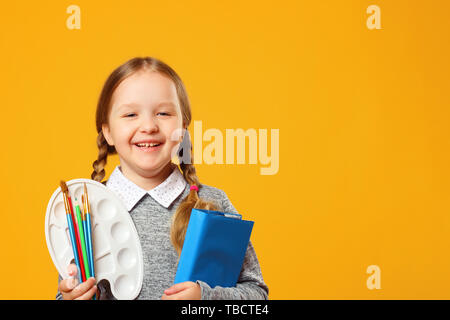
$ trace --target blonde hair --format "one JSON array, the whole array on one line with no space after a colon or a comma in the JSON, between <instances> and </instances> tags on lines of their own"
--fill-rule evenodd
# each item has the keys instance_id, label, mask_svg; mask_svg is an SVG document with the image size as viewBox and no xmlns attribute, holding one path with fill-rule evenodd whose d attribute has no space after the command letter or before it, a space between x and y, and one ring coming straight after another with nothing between
<instances>
[{"instance_id":1,"label":"blonde hair","mask_svg":"<svg viewBox=\"0 0 450 320\"><path fill-rule=\"evenodd\" d=\"M115 69L108 77L103 87L98 101L96 113L96 127L98 134L97 138L98 158L93 163L94 170L90 178L101 183L105 176L105 169L108 154L117 154L115 147L108 145L102 131L102 125L108 123L108 119L111 107L111 101L113 93L120 83L128 77L141 70L146 70L160 73L169 77L176 86L176 90L180 104L183 123L183 126L187 129L191 121L191 112L190 105L185 86L175 71L165 63L153 57L136 57L129 60ZM200 199L197 191L194 189L189 192L187 197L181 202L172 218L172 223L170 232L171 242L179 255L183 246L185 235L192 208L214 210L218 209L214 203ZM196 173L192 158L192 149L191 152L191 163L185 164L180 160L180 168L187 183L201 188L201 185Z\"/></svg>"}]
</instances>

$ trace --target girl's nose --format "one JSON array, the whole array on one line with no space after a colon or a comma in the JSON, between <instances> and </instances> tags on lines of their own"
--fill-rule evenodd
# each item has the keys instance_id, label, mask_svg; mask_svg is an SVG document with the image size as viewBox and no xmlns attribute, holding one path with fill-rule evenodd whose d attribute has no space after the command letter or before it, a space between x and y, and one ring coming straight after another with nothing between
<instances>
[{"instance_id":1,"label":"girl's nose","mask_svg":"<svg viewBox=\"0 0 450 320\"><path fill-rule=\"evenodd\" d=\"M141 132L151 133L153 132L157 132L158 130L158 125L156 119L149 117L144 119L143 119L140 125L140 128Z\"/></svg>"}]
</instances>

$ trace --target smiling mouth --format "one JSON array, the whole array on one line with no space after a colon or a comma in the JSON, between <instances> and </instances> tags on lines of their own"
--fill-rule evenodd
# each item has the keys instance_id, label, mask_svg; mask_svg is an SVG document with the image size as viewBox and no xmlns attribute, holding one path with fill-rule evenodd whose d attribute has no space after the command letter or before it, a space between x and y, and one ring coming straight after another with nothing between
<instances>
[{"instance_id":1,"label":"smiling mouth","mask_svg":"<svg viewBox=\"0 0 450 320\"><path fill-rule=\"evenodd\" d=\"M135 144L136 146L145 148L152 147L156 147L162 144L160 143L142 143L140 144Z\"/></svg>"},{"instance_id":2,"label":"smiling mouth","mask_svg":"<svg viewBox=\"0 0 450 320\"><path fill-rule=\"evenodd\" d=\"M157 149L158 147L162 145L162 143L139 143L134 145L141 150L145 151L149 151Z\"/></svg>"}]
</instances>

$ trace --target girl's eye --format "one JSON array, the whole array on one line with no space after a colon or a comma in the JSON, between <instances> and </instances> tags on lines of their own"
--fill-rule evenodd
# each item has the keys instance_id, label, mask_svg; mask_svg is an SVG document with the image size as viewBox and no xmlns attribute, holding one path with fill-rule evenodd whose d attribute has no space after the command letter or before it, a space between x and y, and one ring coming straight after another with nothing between
<instances>
[{"instance_id":1,"label":"girl's eye","mask_svg":"<svg viewBox=\"0 0 450 320\"><path fill-rule=\"evenodd\" d=\"M131 114L126 114L125 117L131 117L137 114L133 113L129 113Z\"/></svg>"},{"instance_id":2,"label":"girl's eye","mask_svg":"<svg viewBox=\"0 0 450 320\"><path fill-rule=\"evenodd\" d=\"M158 115L168 116L171 114L164 112L159 112Z\"/></svg>"}]
</instances>

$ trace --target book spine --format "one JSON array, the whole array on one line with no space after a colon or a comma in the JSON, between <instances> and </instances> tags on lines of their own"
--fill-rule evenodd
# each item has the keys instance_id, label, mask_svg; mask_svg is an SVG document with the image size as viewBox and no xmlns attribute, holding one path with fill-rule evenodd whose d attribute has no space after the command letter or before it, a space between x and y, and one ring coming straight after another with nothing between
<instances>
[{"instance_id":1,"label":"book spine","mask_svg":"<svg viewBox=\"0 0 450 320\"><path fill-rule=\"evenodd\" d=\"M203 233L205 221L205 213L192 209L191 215L187 229L185 238L177 269L176 277L175 278L174 283L177 283L186 281L190 281L190 277L192 274L198 254L199 246L201 244L203 237Z\"/></svg>"}]
</instances>

